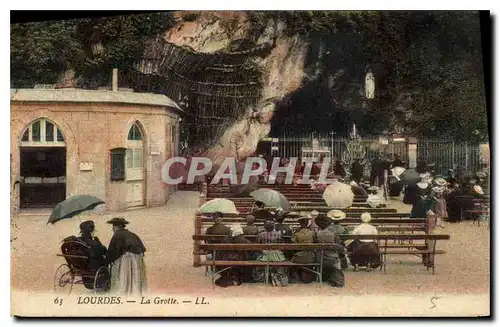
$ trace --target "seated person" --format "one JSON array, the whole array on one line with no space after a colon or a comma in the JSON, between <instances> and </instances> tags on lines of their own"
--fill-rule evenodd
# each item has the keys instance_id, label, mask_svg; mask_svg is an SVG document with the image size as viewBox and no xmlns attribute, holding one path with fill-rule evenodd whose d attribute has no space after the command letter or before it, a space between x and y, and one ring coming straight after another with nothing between
<instances>
[{"instance_id":1,"label":"seated person","mask_svg":"<svg viewBox=\"0 0 500 327\"><path fill-rule=\"evenodd\" d=\"M351 189L354 195L365 196L367 196L367 191L362 187L358 185L355 181L351 181L350 183Z\"/></svg>"},{"instance_id":2,"label":"seated person","mask_svg":"<svg viewBox=\"0 0 500 327\"><path fill-rule=\"evenodd\" d=\"M323 250L323 264L322 279L333 287L344 287L345 283L344 275L341 269L341 265L338 251L332 250ZM316 234L316 239L317 243L327 243L340 244L339 239L336 234L329 229L332 220L322 213L315 219L319 230Z\"/></svg>"},{"instance_id":3,"label":"seated person","mask_svg":"<svg viewBox=\"0 0 500 327\"><path fill-rule=\"evenodd\" d=\"M369 272L373 268L375 269L380 266L381 262L380 253L377 243L373 240L367 239L356 239L347 247L349 252L351 253L350 258L350 262L357 270L358 266L365 266ZM354 235L378 235L378 231L377 228L370 224L371 216L369 213L365 212L361 216L362 223L354 228L351 234Z\"/></svg>"},{"instance_id":4,"label":"seated person","mask_svg":"<svg viewBox=\"0 0 500 327\"><path fill-rule=\"evenodd\" d=\"M255 220L255 216L251 215L247 215L246 218L247 226L243 227L243 234L246 235L258 235L260 231L258 227L254 225L256 218Z\"/></svg>"},{"instance_id":5,"label":"seated person","mask_svg":"<svg viewBox=\"0 0 500 327\"><path fill-rule=\"evenodd\" d=\"M274 229L275 231L279 231L283 234L282 236L284 237L293 235L291 230L290 227L284 224L284 218L285 220L284 211L280 208L276 209L275 218L276 223L274 225Z\"/></svg>"},{"instance_id":6,"label":"seated person","mask_svg":"<svg viewBox=\"0 0 500 327\"><path fill-rule=\"evenodd\" d=\"M340 226L340 221L346 218L346 214L342 211L333 209L335 210L331 210L327 213L327 217L328 217L332 220L332 224L327 228L338 236L340 235L344 235L348 234L348 232L347 228L341 225ZM339 258L341 262L341 266L342 270L348 269L348 265L347 260L345 254L341 253L340 252L339 257ZM341 242L339 242L343 245L345 244Z\"/></svg>"},{"instance_id":7,"label":"seated person","mask_svg":"<svg viewBox=\"0 0 500 327\"><path fill-rule=\"evenodd\" d=\"M367 189L368 193L367 204L372 208L377 208L382 204L382 200L378 195L379 188L376 186L372 186Z\"/></svg>"},{"instance_id":8,"label":"seated person","mask_svg":"<svg viewBox=\"0 0 500 327\"><path fill-rule=\"evenodd\" d=\"M223 215L221 212L215 212L212 217L214 220L214 225L208 228L207 229L205 233L207 235L225 235L230 236L230 229L222 223ZM207 241L207 243L220 243L223 241L219 240L210 240L212 241Z\"/></svg>"},{"instance_id":9,"label":"seated person","mask_svg":"<svg viewBox=\"0 0 500 327\"><path fill-rule=\"evenodd\" d=\"M300 226L300 228L293 234L291 239L293 243L314 243L315 237L315 233L308 227L309 223L309 217L302 217L298 219ZM295 263L299 263L304 264L314 263L316 259L315 251L311 250L305 250L303 251L295 251L292 257L291 261ZM300 269L292 269L292 275L296 281L300 281L306 283L312 282L316 276L314 274L306 270Z\"/></svg>"},{"instance_id":10,"label":"seated person","mask_svg":"<svg viewBox=\"0 0 500 327\"><path fill-rule=\"evenodd\" d=\"M248 268L238 267L232 267L232 268L225 270L220 273L220 277L215 282L219 287L237 286L241 285L246 279L251 279L252 270ZM218 251L216 260L231 261L244 261L249 259L249 253L246 251ZM251 242L243 236L243 229L239 226L233 226L231 229L231 235L226 237L222 243L243 244L247 244ZM230 268L228 267L219 267L222 268Z\"/></svg>"},{"instance_id":11,"label":"seated person","mask_svg":"<svg viewBox=\"0 0 500 327\"><path fill-rule=\"evenodd\" d=\"M89 220L90 221L85 221L80 224L80 237L71 236L65 239L64 238L64 242L71 242L69 241L78 242L84 244L87 249L86 253L89 258L88 261L87 268L89 271L96 272L100 267L109 265L106 258L107 249L94 234L95 229L95 225L93 221ZM94 279L93 277L82 277L84 284L87 289L93 289ZM109 279L109 276L103 278L103 282L107 279Z\"/></svg>"},{"instance_id":12,"label":"seated person","mask_svg":"<svg viewBox=\"0 0 500 327\"><path fill-rule=\"evenodd\" d=\"M252 214L256 219L261 220L273 219L274 218L273 213L270 208L266 208L264 203L260 201L256 201L255 204L256 208L253 210Z\"/></svg>"}]
</instances>

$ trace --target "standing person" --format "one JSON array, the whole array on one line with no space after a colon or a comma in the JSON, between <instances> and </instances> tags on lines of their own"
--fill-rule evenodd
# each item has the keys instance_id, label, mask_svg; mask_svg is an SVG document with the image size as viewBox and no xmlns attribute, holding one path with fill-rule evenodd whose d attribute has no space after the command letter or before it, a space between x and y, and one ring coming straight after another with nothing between
<instances>
[{"instance_id":1,"label":"standing person","mask_svg":"<svg viewBox=\"0 0 500 327\"><path fill-rule=\"evenodd\" d=\"M144 261L144 254L146 249L140 238L135 234L124 227L130 223L123 218L116 217L106 222L113 226L114 235L111 240L108 248L107 257L108 261L112 263L111 274L111 287L112 291L117 292L123 295L142 295L146 290L147 285L146 276L146 269Z\"/></svg>"},{"instance_id":2,"label":"standing person","mask_svg":"<svg viewBox=\"0 0 500 327\"><path fill-rule=\"evenodd\" d=\"M345 278L342 271L338 251L332 250L323 250L323 270L322 279L328 283L331 287L345 287ZM320 215L314 220L320 229L316 234L316 241L319 243L327 243L340 244L339 239L336 234L332 232L329 228L331 221L326 215Z\"/></svg>"},{"instance_id":3,"label":"standing person","mask_svg":"<svg viewBox=\"0 0 500 327\"><path fill-rule=\"evenodd\" d=\"M358 184L359 184L364 174L364 168L361 164L359 159L355 159L351 166L351 170L352 180Z\"/></svg>"},{"instance_id":4,"label":"standing person","mask_svg":"<svg viewBox=\"0 0 500 327\"><path fill-rule=\"evenodd\" d=\"M446 185L447 183L445 179L441 178L436 178L434 181L435 187L432 188L431 193L431 197L435 202L434 208L433 212L435 212L437 218L436 225L443 228L444 227L443 223L443 219L447 219L448 217L447 207L446 200L447 192Z\"/></svg>"},{"instance_id":5,"label":"standing person","mask_svg":"<svg viewBox=\"0 0 500 327\"><path fill-rule=\"evenodd\" d=\"M381 164L381 161L378 155L377 157L372 160L371 165L370 181L370 185L377 185L377 187L379 182L378 180L378 176Z\"/></svg>"},{"instance_id":6,"label":"standing person","mask_svg":"<svg viewBox=\"0 0 500 327\"><path fill-rule=\"evenodd\" d=\"M366 266L366 271L371 271L371 269L375 269L381 265L380 251L378 245L374 240L366 239L355 239L347 248L350 253L350 261L356 271L359 266ZM377 228L370 224L371 216L369 213L365 212L361 216L362 223L355 227L351 234L354 235L378 235L378 231Z\"/></svg>"},{"instance_id":7,"label":"standing person","mask_svg":"<svg viewBox=\"0 0 500 327\"><path fill-rule=\"evenodd\" d=\"M339 160L338 159L335 163L334 171L336 176L340 176L341 178L345 178L346 174L346 172L342 165L341 161Z\"/></svg>"},{"instance_id":8,"label":"standing person","mask_svg":"<svg viewBox=\"0 0 500 327\"><path fill-rule=\"evenodd\" d=\"M432 209L433 204L433 200L429 196L429 184L425 182L417 182L418 191L417 195L416 200L413 204L410 217L413 218L427 218L427 212Z\"/></svg>"},{"instance_id":9,"label":"standing person","mask_svg":"<svg viewBox=\"0 0 500 327\"><path fill-rule=\"evenodd\" d=\"M397 154L394 155L394 161L393 159L391 166L392 164L392 168L399 167L404 167L404 163L403 162L400 158L401 157Z\"/></svg>"}]
</instances>

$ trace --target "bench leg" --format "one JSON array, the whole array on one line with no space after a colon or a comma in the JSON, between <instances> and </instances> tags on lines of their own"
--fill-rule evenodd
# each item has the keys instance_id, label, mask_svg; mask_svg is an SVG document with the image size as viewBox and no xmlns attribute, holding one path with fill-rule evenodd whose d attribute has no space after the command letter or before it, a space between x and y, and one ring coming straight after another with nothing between
<instances>
[{"instance_id":1,"label":"bench leg","mask_svg":"<svg viewBox=\"0 0 500 327\"><path fill-rule=\"evenodd\" d=\"M320 269L319 267L320 271L319 278L319 283L322 283L323 264L323 257L324 251L325 250L321 249L320 256Z\"/></svg>"},{"instance_id":2,"label":"bench leg","mask_svg":"<svg viewBox=\"0 0 500 327\"><path fill-rule=\"evenodd\" d=\"M387 257L387 256L386 252L385 254L384 252L383 259L383 266L384 274L386 274Z\"/></svg>"}]
</instances>

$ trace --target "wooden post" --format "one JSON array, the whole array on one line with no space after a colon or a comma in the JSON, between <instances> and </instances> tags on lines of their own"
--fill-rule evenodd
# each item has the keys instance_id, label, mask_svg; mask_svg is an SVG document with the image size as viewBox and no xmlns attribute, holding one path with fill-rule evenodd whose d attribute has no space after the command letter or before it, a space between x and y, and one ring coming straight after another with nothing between
<instances>
[{"instance_id":1,"label":"wooden post","mask_svg":"<svg viewBox=\"0 0 500 327\"><path fill-rule=\"evenodd\" d=\"M198 268L201 264L200 246L201 242L198 240L194 240L193 243L193 266ZM195 214L194 221L194 233L195 235L202 234L202 219L200 215ZM207 191L207 184L205 181L202 185L200 194L199 203L200 206L204 204L206 199Z\"/></svg>"},{"instance_id":2,"label":"wooden post","mask_svg":"<svg viewBox=\"0 0 500 327\"><path fill-rule=\"evenodd\" d=\"M112 82L112 90L113 92L117 92L118 90L118 69L114 68L116 69L113 69Z\"/></svg>"}]
</instances>

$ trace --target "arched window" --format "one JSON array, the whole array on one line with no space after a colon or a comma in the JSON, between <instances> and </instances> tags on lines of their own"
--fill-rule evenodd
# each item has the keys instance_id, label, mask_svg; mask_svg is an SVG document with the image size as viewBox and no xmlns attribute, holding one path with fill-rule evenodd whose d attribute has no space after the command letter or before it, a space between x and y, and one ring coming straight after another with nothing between
<instances>
[{"instance_id":1,"label":"arched window","mask_svg":"<svg viewBox=\"0 0 500 327\"><path fill-rule=\"evenodd\" d=\"M142 140L142 135L141 130L137 122L133 124L129 131L127 140L139 141Z\"/></svg>"},{"instance_id":2,"label":"arched window","mask_svg":"<svg viewBox=\"0 0 500 327\"><path fill-rule=\"evenodd\" d=\"M46 119L42 118L35 121L25 130L21 139L21 146L65 146L65 141L62 133L58 127L53 123Z\"/></svg>"}]
</instances>

